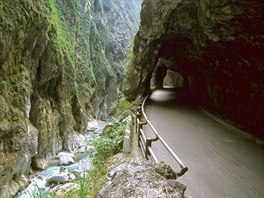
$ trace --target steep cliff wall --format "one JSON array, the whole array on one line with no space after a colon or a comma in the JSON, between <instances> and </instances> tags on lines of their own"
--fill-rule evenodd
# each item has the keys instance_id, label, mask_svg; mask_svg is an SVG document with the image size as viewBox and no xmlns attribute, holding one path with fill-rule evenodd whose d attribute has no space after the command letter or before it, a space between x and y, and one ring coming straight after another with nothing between
<instances>
[{"instance_id":1,"label":"steep cliff wall","mask_svg":"<svg viewBox=\"0 0 264 198\"><path fill-rule=\"evenodd\" d=\"M107 0L102 1L100 0L95 0L94 14L93 18L95 23L94 36L91 42L91 60L94 70L97 83L99 88L96 92L96 117L99 119L105 119L110 112L110 107L117 101L118 95L118 90L120 87L124 74L123 66L126 61L127 54L127 50L130 40L135 36L139 23L139 15L141 4L141 0L128 1L128 0L123 1Z\"/></svg>"},{"instance_id":2,"label":"steep cliff wall","mask_svg":"<svg viewBox=\"0 0 264 198\"><path fill-rule=\"evenodd\" d=\"M61 150L73 150L75 146L74 137L85 130L88 118L96 113L98 118L101 118L100 114L107 116L111 103L117 96L116 87L120 81L122 72L121 65L125 58L125 49L128 45L128 41L136 31L136 16L140 5L139 1L122 1L122 3L104 0L40 0L36 1L26 0L0 0L0 7L0 195L12 195L27 183L26 175L33 169L43 169L47 164L48 160L52 158ZM113 26L123 28L115 31L109 28ZM101 99L104 94L109 95L107 99ZM116 93L108 94L114 89ZM119 26L115 25L116 21L119 21ZM118 58L118 50L122 52ZM102 110L106 105L106 110Z\"/></svg>"},{"instance_id":3,"label":"steep cliff wall","mask_svg":"<svg viewBox=\"0 0 264 198\"><path fill-rule=\"evenodd\" d=\"M142 5L141 20L141 24L140 29L135 39L133 54L128 71L129 75L126 90L127 97L134 98L139 94L146 95L150 90L150 81L156 66L165 66L169 69L178 72L184 77L185 83L185 90L196 103L217 114L235 123L257 136L264 137L263 114L264 89L263 74L264 63L263 54L263 41L264 37L263 14L263 1L258 0L242 1L224 0L201 0L197 1L193 0L170 0L165 2L158 0L145 0Z\"/></svg>"}]
</instances>

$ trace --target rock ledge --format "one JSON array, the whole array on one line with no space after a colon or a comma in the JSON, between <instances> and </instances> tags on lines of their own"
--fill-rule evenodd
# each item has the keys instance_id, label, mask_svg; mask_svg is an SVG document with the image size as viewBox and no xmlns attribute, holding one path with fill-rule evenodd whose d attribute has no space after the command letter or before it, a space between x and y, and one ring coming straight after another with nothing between
<instances>
[{"instance_id":1,"label":"rock ledge","mask_svg":"<svg viewBox=\"0 0 264 198\"><path fill-rule=\"evenodd\" d=\"M175 172L171 168L171 167L162 162L156 165L139 159L134 159L133 161L127 162L122 163L114 168L109 172L109 180L107 184L101 189L97 196L99 198L107 198L113 197L117 198L130 197L168 197L181 198L185 197L184 193L186 189L186 186L176 181L176 176ZM167 175L171 172L171 176ZM167 178L175 178L173 179L165 179ZM164 170L164 168L167 169L169 170Z\"/></svg>"}]
</instances>

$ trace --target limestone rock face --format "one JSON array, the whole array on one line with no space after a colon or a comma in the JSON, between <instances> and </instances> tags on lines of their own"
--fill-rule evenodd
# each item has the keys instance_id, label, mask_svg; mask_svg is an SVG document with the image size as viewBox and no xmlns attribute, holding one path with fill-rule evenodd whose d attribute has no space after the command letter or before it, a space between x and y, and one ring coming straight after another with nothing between
<instances>
[{"instance_id":1,"label":"limestone rock face","mask_svg":"<svg viewBox=\"0 0 264 198\"><path fill-rule=\"evenodd\" d=\"M93 9L95 9L94 16L95 21L94 32L95 36L92 41L91 49L91 61L94 67L95 76L98 88L96 91L96 106L95 113L97 119L105 120L110 112L110 109L118 99L118 91L121 85L122 80L124 76L124 71L123 66L126 61L127 53L130 41L134 36L138 28L139 20L139 15L141 0L127 1L104 0L100 1L94 1L94 5ZM109 37L103 36L109 33Z\"/></svg>"},{"instance_id":2,"label":"limestone rock face","mask_svg":"<svg viewBox=\"0 0 264 198\"><path fill-rule=\"evenodd\" d=\"M118 198L127 197L171 197L180 198L185 197L184 193L186 189L186 186L176 181L176 175L169 166L164 164L153 165L148 163L141 160L135 159L134 161L128 162L123 163L110 171L110 174L112 177L108 183L103 187L97 196L99 198L107 198L114 197ZM165 167L170 170L165 173L165 171L160 169ZM170 171L171 175L168 174Z\"/></svg>"},{"instance_id":3,"label":"limestone rock face","mask_svg":"<svg viewBox=\"0 0 264 198\"><path fill-rule=\"evenodd\" d=\"M147 95L150 91L150 82L153 75L158 71L157 67L165 67L182 75L184 79L184 87L186 94L190 96L196 103L214 113L242 127L257 136L263 137L263 105L264 98L263 67L264 63L263 54L263 40L264 36L263 19L263 7L264 2L259 0L242 1L222 0L201 0L197 1L193 0L169 0L165 2L158 0L145 0L142 5L141 20L140 28L135 38L134 44L133 55L129 63L127 83L125 88L126 94L129 98L133 99L140 95ZM162 84L162 82L157 82L157 84Z\"/></svg>"},{"instance_id":4,"label":"limestone rock face","mask_svg":"<svg viewBox=\"0 0 264 198\"><path fill-rule=\"evenodd\" d=\"M0 7L0 195L10 196L15 194L17 190L23 187L21 176L26 177L32 169L42 169L46 167L50 159L55 157L61 150L70 151L83 150L82 145L83 139L82 134L87 127L87 123L91 117L104 118L108 117L109 109L117 96L117 92L122 76L121 64L126 56L125 51L130 39L136 30L136 14L139 10L140 1L122 1L121 5L117 1L99 0L69 0L65 1L59 0L40 0L36 1L26 0L0 0ZM121 29L111 29L112 25ZM133 13L127 10L134 8Z\"/></svg>"}]
</instances>

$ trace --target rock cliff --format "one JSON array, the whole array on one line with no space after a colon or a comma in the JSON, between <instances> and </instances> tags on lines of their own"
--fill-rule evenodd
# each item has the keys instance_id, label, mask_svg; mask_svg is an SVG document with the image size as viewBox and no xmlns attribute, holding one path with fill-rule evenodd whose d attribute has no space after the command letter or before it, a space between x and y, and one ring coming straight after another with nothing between
<instances>
[{"instance_id":1,"label":"rock cliff","mask_svg":"<svg viewBox=\"0 0 264 198\"><path fill-rule=\"evenodd\" d=\"M89 117L106 118L109 112L109 108L117 97L117 89L122 78L123 71L121 65L126 57L126 51L129 41L136 31L138 20L137 15L140 8L140 1L122 1L122 3L112 0L40 0L36 1L26 0L1 0L0 5L0 195L12 196L28 182L26 178L31 169L43 169L47 164L48 160L52 158L61 150L73 150L74 144L73 138L79 133L84 133Z\"/></svg>"},{"instance_id":2,"label":"rock cliff","mask_svg":"<svg viewBox=\"0 0 264 198\"><path fill-rule=\"evenodd\" d=\"M165 76L157 72L161 67L177 72L183 76L184 80L184 89L187 95L194 100L195 103L224 118L242 127L256 136L264 137L263 115L264 93L263 70L264 66L263 51L264 28L263 21L263 7L264 2L259 0L197 0L170 0L166 1L158 0L145 0L142 5L140 29L135 38L133 52L128 68L128 73L127 84L125 88L126 94L129 98L134 99L139 95L147 95L150 91L150 80L156 75L156 81L162 81ZM155 82L159 85L163 82Z\"/></svg>"}]
</instances>

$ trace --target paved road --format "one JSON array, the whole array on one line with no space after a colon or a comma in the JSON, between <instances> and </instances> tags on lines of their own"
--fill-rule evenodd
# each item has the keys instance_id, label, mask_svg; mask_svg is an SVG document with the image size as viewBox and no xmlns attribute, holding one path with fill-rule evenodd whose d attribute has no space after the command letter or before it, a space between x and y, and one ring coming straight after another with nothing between
<instances>
[{"instance_id":1,"label":"paved road","mask_svg":"<svg viewBox=\"0 0 264 198\"><path fill-rule=\"evenodd\" d=\"M226 127L208 116L199 109L183 103L181 96L176 90L171 89L167 90L160 90L156 91L152 94L149 106L146 109L149 119L165 140L173 150L187 166L189 170L179 181L188 186L186 193L186 197L199 198L264 198L264 147L255 143L255 142L236 132L233 127ZM159 159L171 164L175 170L179 170L160 142L153 143L154 151ZM152 137L152 134L146 126L145 130L148 137Z\"/></svg>"}]
</instances>

